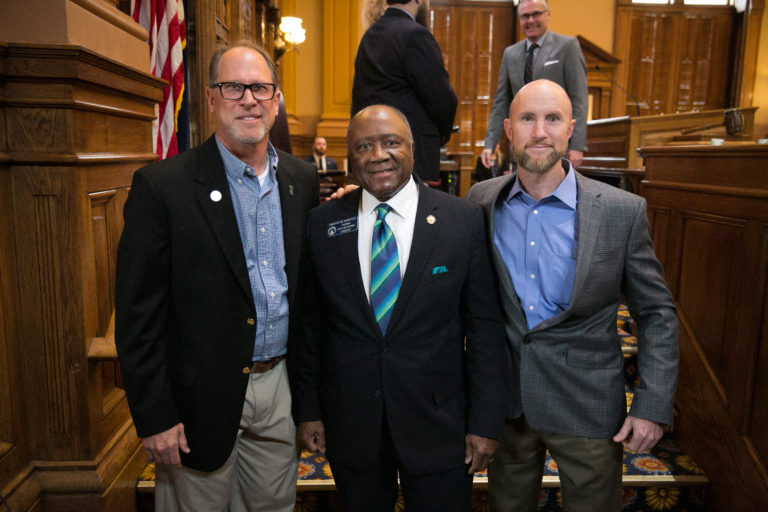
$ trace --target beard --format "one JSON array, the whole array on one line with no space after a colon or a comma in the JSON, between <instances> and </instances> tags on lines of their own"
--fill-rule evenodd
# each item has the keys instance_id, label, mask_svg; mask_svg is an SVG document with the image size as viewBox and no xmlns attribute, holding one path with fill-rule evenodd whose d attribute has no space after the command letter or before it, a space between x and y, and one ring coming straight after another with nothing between
<instances>
[{"instance_id":1,"label":"beard","mask_svg":"<svg viewBox=\"0 0 768 512\"><path fill-rule=\"evenodd\" d=\"M245 133L237 127L231 125L227 130L229 136L238 143L244 146L258 145L268 136L269 130L265 122L263 117L256 131L251 131Z\"/></svg>"},{"instance_id":2,"label":"beard","mask_svg":"<svg viewBox=\"0 0 768 512\"><path fill-rule=\"evenodd\" d=\"M415 16L415 20L420 24L427 28L428 28L428 9L426 3L421 3Z\"/></svg>"},{"instance_id":3,"label":"beard","mask_svg":"<svg viewBox=\"0 0 768 512\"><path fill-rule=\"evenodd\" d=\"M546 172L559 162L565 156L566 148L553 147L545 156L536 158L530 155L526 152L527 145L522 147L513 145L512 150L512 154L520 167L533 174L542 174Z\"/></svg>"}]
</instances>

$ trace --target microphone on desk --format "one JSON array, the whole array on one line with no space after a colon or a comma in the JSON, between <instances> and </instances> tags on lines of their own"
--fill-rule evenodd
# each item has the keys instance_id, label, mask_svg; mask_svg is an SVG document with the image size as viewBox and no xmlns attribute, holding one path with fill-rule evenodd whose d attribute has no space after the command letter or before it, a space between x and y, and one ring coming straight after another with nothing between
<instances>
[{"instance_id":1,"label":"microphone on desk","mask_svg":"<svg viewBox=\"0 0 768 512\"><path fill-rule=\"evenodd\" d=\"M640 109L639 102L635 98L633 94L615 81L612 76L607 73L597 64L595 64L595 69L608 78L611 84L615 86L625 93L634 104L636 108L636 113L639 118L640 114Z\"/></svg>"}]
</instances>

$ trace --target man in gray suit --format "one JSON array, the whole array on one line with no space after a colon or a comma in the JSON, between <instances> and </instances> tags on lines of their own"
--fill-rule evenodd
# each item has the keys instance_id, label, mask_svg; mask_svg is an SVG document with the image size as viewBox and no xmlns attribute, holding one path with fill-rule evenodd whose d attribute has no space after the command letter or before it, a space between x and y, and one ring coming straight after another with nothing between
<instances>
[{"instance_id":1,"label":"man in gray suit","mask_svg":"<svg viewBox=\"0 0 768 512\"><path fill-rule=\"evenodd\" d=\"M527 38L506 48L503 54L497 88L488 122L483 151L481 157L486 167L491 167L493 150L500 138L504 121L512 99L525 84L537 79L548 79L560 85L566 90L572 104L573 116L576 122L566 156L575 168L580 166L586 149L586 127L588 104L587 67L577 39L547 31L551 14L546 0L521 0L518 6L518 16L521 30Z\"/></svg>"},{"instance_id":2,"label":"man in gray suit","mask_svg":"<svg viewBox=\"0 0 768 512\"><path fill-rule=\"evenodd\" d=\"M498 276L512 371L512 387L504 433L489 469L489 499L491 511L536 511L546 449L558 464L565 511L620 511L622 446L633 451L647 451L662 438L662 424L672 423L678 359L676 310L651 242L644 198L581 176L563 159L574 124L567 92L551 81L537 80L522 88L513 100L505 125L519 172L479 183L470 190L469 199L484 207L493 244L492 255ZM638 326L638 365L640 378L628 416L624 389L623 362L616 326L616 312L620 301L625 299Z\"/></svg>"}]
</instances>

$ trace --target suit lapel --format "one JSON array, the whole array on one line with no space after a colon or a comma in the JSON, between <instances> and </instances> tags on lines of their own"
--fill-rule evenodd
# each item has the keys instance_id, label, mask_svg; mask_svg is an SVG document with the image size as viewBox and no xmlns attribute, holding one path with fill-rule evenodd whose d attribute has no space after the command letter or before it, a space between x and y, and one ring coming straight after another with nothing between
<instances>
[{"instance_id":1,"label":"suit lapel","mask_svg":"<svg viewBox=\"0 0 768 512\"><path fill-rule=\"evenodd\" d=\"M295 214L301 211L300 199L296 192L295 171L293 167L286 164L287 156L278 155L278 168L276 174L280 199L284 249L288 287L289 304L293 304L294 294L297 286L298 268L301 251L302 236L306 230L306 226L301 225L302 216Z\"/></svg>"},{"instance_id":2,"label":"suit lapel","mask_svg":"<svg viewBox=\"0 0 768 512\"><path fill-rule=\"evenodd\" d=\"M576 172L578 199L576 217L577 223L576 232L577 254L575 273L573 287L568 307L566 310L540 323L534 330L538 331L547 329L561 322L567 318L579 297L584 286L585 280L588 274L596 244L602 217L603 207L599 200L599 193L592 183Z\"/></svg>"},{"instance_id":3,"label":"suit lapel","mask_svg":"<svg viewBox=\"0 0 768 512\"><path fill-rule=\"evenodd\" d=\"M215 237L219 243L227 261L239 284L241 289L252 304L253 296L247 271L243 248L225 170L213 136L201 147L195 178L199 184L197 192L197 199Z\"/></svg>"},{"instance_id":4,"label":"suit lapel","mask_svg":"<svg viewBox=\"0 0 768 512\"><path fill-rule=\"evenodd\" d=\"M488 235L491 246L492 259L497 270L497 275L501 291L509 300L512 306L512 311L510 317L515 321L518 332L524 332L528 330L527 323L524 316L518 295L516 293L511 277L504 261L494 241L495 227L495 206L501 194L507 194L513 183L516 178L516 174L511 174L498 179L499 184L492 192L488 202L483 201L486 209L488 221ZM502 232L501 236L505 236Z\"/></svg>"},{"instance_id":5,"label":"suit lapel","mask_svg":"<svg viewBox=\"0 0 768 512\"><path fill-rule=\"evenodd\" d=\"M419 184L419 195L411 248L407 266L389 325L388 332L393 332L398 320L407 309L406 306L424 272L438 234L441 227L438 204L435 200L436 192ZM431 225L426 219L430 215L434 216L435 220Z\"/></svg>"},{"instance_id":6,"label":"suit lapel","mask_svg":"<svg viewBox=\"0 0 768 512\"><path fill-rule=\"evenodd\" d=\"M354 232L336 237L337 261L341 262L341 272L345 276L349 289L354 296L364 316L370 325L371 331L380 334L380 329L367 297L360 270L360 262L358 252L358 243L359 229ZM341 211L338 220L353 217L357 217L362 193L361 188L339 200Z\"/></svg>"}]
</instances>

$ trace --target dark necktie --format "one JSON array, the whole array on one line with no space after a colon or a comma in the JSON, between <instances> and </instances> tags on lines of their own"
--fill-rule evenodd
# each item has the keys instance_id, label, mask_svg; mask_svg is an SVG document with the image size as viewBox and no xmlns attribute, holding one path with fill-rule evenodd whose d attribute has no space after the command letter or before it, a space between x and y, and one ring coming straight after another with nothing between
<instances>
[{"instance_id":1,"label":"dark necktie","mask_svg":"<svg viewBox=\"0 0 768 512\"><path fill-rule=\"evenodd\" d=\"M400 268L398 250L394 234L384 220L391 208L388 204L383 203L376 207L377 217L374 226L371 250L371 284L370 288L371 304L382 333L385 333L399 293L400 283Z\"/></svg>"},{"instance_id":2,"label":"dark necktie","mask_svg":"<svg viewBox=\"0 0 768 512\"><path fill-rule=\"evenodd\" d=\"M534 51L539 45L535 43L529 46L524 72L524 85L532 81L533 66L534 56Z\"/></svg>"}]
</instances>

